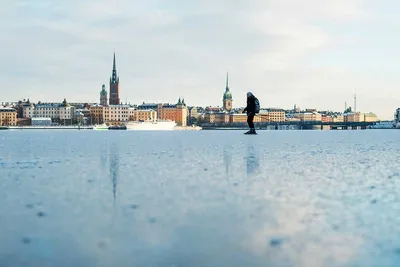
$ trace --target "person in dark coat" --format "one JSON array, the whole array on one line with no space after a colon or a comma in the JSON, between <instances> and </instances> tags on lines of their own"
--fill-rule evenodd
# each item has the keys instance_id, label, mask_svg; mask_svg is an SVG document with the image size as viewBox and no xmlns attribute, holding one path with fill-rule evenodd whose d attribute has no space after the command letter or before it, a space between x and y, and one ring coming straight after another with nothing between
<instances>
[{"instance_id":1,"label":"person in dark coat","mask_svg":"<svg viewBox=\"0 0 400 267\"><path fill-rule=\"evenodd\" d=\"M256 107L255 96L250 92L248 92L247 95L247 105L245 109L244 108L243 113L247 112L247 117L248 115L247 122L250 129L249 131L244 134L256 134L255 128L253 122L256 111Z\"/></svg>"}]
</instances>

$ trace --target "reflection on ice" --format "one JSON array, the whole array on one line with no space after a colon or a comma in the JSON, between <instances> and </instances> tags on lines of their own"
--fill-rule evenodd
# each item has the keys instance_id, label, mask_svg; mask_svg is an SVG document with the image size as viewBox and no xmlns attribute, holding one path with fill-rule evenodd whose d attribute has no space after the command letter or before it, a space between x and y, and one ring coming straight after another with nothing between
<instances>
[{"instance_id":1,"label":"reflection on ice","mask_svg":"<svg viewBox=\"0 0 400 267\"><path fill-rule=\"evenodd\" d=\"M247 146L246 165L247 174L250 175L256 172L257 170L260 166L259 152L255 146L254 144L248 144Z\"/></svg>"},{"instance_id":2,"label":"reflection on ice","mask_svg":"<svg viewBox=\"0 0 400 267\"><path fill-rule=\"evenodd\" d=\"M83 266L87 267L108 266L256 266L329 266L395 266L399 260L397 231L397 193L400 187L395 178L399 168L394 160L400 153L400 137L390 132L317 132L262 132L251 138L235 131L146 133L117 131L101 132L52 132L50 142L45 137L50 133L45 131L25 132L0 132L8 137L0 140L0 208L3 214L0 218L0 266ZM380 141L386 138L397 140L385 148ZM29 153L25 154L23 144L29 139ZM375 149L371 152L365 151L365 144Z\"/></svg>"},{"instance_id":3,"label":"reflection on ice","mask_svg":"<svg viewBox=\"0 0 400 267\"><path fill-rule=\"evenodd\" d=\"M109 153L110 162L109 167L110 165L110 177L112 181L112 182L113 202L115 206L116 194L117 189L119 174L119 159L118 148L116 144L113 144L110 149L110 155Z\"/></svg>"}]
</instances>

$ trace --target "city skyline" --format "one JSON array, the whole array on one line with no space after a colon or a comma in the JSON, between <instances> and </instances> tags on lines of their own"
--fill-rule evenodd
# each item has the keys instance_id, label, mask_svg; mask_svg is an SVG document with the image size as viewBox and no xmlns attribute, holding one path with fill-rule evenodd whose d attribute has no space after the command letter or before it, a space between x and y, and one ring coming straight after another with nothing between
<instances>
[{"instance_id":1,"label":"city skyline","mask_svg":"<svg viewBox=\"0 0 400 267\"><path fill-rule=\"evenodd\" d=\"M302 108L343 111L346 101L349 106L353 106L353 95L357 93L357 111L376 113L380 119L393 119L393 114L400 102L400 79L397 74L400 70L396 63L399 39L396 35L400 20L393 12L400 4L391 0L389 5L359 0L342 0L321 4L318 0L292 1L249 1L241 3L232 3L228 1L177 1L166 4L161 1L149 1L145 3L121 0L99 3L91 0L84 3L77 1L62 1L55 3L40 0L33 3L18 1L5 5L0 12L3 31L2 41L4 48L0 51L3 61L0 72L6 90L2 90L1 101L12 101L29 98L33 101L52 102L66 98L71 102L99 102L99 94L102 84L106 84L109 93L108 81L113 52L117 54L121 101L134 103L151 102L176 102L177 97L184 97L189 106L222 106L226 72L229 71L229 85L233 98L233 108L245 106L246 91L252 91L259 99L263 107L291 108L295 104Z\"/></svg>"}]
</instances>

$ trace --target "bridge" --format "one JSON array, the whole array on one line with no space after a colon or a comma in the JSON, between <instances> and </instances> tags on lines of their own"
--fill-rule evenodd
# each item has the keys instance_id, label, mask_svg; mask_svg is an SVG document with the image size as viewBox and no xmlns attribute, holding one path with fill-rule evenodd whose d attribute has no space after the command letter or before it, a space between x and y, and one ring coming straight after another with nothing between
<instances>
[{"instance_id":1,"label":"bridge","mask_svg":"<svg viewBox=\"0 0 400 267\"><path fill-rule=\"evenodd\" d=\"M288 121L286 122L272 122L254 123L257 130L258 129L276 129L288 128L302 130L339 130L348 130L367 129L376 124L376 122L333 122L311 121ZM220 129L239 129L248 128L247 123L213 123L215 124L208 123L204 123L200 126L205 130Z\"/></svg>"}]
</instances>

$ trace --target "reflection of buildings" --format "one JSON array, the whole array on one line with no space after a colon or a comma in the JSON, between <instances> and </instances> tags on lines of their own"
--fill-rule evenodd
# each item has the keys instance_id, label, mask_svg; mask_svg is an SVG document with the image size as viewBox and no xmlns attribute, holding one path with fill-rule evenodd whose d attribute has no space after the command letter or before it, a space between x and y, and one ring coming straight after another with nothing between
<instances>
[{"instance_id":1,"label":"reflection of buildings","mask_svg":"<svg viewBox=\"0 0 400 267\"><path fill-rule=\"evenodd\" d=\"M101 149L100 154L100 165L102 170L106 170L105 169L107 165L107 145L105 142Z\"/></svg>"},{"instance_id":2,"label":"reflection of buildings","mask_svg":"<svg viewBox=\"0 0 400 267\"><path fill-rule=\"evenodd\" d=\"M259 158L258 151L255 149L253 144L249 144L251 145L248 145L247 150L246 162L247 172L248 175L253 174L260 166L260 162Z\"/></svg>"},{"instance_id":3,"label":"reflection of buildings","mask_svg":"<svg viewBox=\"0 0 400 267\"><path fill-rule=\"evenodd\" d=\"M230 152L229 153L229 148L227 147L225 147L223 156L223 160L226 170L226 174L229 174L229 170L232 164L232 156Z\"/></svg>"},{"instance_id":4,"label":"reflection of buildings","mask_svg":"<svg viewBox=\"0 0 400 267\"><path fill-rule=\"evenodd\" d=\"M119 157L117 145L113 145L112 147L111 145L110 158L110 166L109 164L110 170L110 177L112 181L113 193L113 198L114 204L115 206L116 194L117 189L119 174Z\"/></svg>"}]
</instances>

